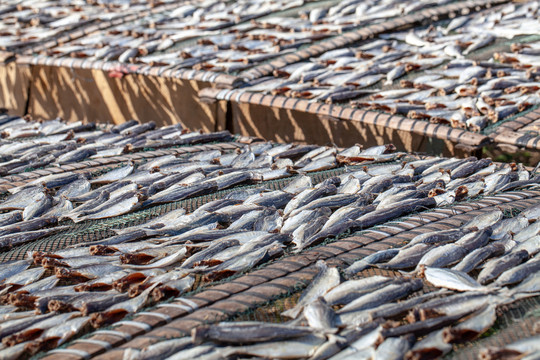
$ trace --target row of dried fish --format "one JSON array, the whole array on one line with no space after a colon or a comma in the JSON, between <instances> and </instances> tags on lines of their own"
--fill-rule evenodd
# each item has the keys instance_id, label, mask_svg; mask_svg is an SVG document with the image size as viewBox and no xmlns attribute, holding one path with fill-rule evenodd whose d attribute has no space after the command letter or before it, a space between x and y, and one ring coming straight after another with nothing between
<instances>
[{"instance_id":1,"label":"row of dried fish","mask_svg":"<svg viewBox=\"0 0 540 360\"><path fill-rule=\"evenodd\" d=\"M63 165L85 160L116 156L149 148L157 149L168 147L218 141L228 141L231 137L228 132L221 132L210 134L202 134L198 132L189 132L180 124L168 126L156 129L154 122L142 124L134 120L112 127L97 127L92 123L84 123L80 122L66 123L59 119L42 122L31 121L17 116L1 115L0 120L0 131L5 140L0 140L0 175L11 175L42 167ZM25 138L31 138L24 141L17 141Z\"/></svg>"},{"instance_id":2,"label":"row of dried fish","mask_svg":"<svg viewBox=\"0 0 540 360\"><path fill-rule=\"evenodd\" d=\"M11 1L3 1L0 7L0 49L11 50L49 40L62 33L90 23L101 22L107 22L131 14L150 9L152 3L140 0L136 1L71 1L67 0L61 1L28 1L15 0ZM166 0L159 3L172 3L174 0Z\"/></svg>"},{"instance_id":3,"label":"row of dried fish","mask_svg":"<svg viewBox=\"0 0 540 360\"><path fill-rule=\"evenodd\" d=\"M442 5L448 1L430 1L402 2L349 0L330 7L319 7L306 11L299 11L298 17L288 17L274 16L259 20L253 20L251 24L236 27L222 32L218 35L203 38L198 46L188 47L177 54L188 59L179 61L168 54L157 54L153 56L138 59L147 64L149 59L160 64L159 59L163 58L168 60L164 64L176 67L194 66L192 68L221 72L239 72L264 61L293 52L302 46L368 24L373 24L436 5ZM193 65L195 58L199 58L199 63Z\"/></svg>"},{"instance_id":4,"label":"row of dried fish","mask_svg":"<svg viewBox=\"0 0 540 360\"><path fill-rule=\"evenodd\" d=\"M18 187L9 189L11 195L0 202L0 210L9 212L2 214L0 247L9 248L47 236L64 229L63 227L49 227L56 225L59 220L70 219L75 222L119 216L133 211L226 189L236 185L288 177L298 172L309 172L337 167L336 149L316 146L297 146L287 145L273 148L269 142L248 147L242 151L229 153L213 150L185 156L165 155L140 165L131 163L92 178L87 174L68 172L44 176ZM362 151L357 146L358 161L389 161L400 154L381 154L388 150L387 145ZM186 142L225 140L230 137L229 132L191 135L185 138ZM296 157L299 161L293 162L290 158Z\"/></svg>"},{"instance_id":5,"label":"row of dried fish","mask_svg":"<svg viewBox=\"0 0 540 360\"><path fill-rule=\"evenodd\" d=\"M342 282L338 269L329 267L323 262L318 262L319 272L299 298L296 305L281 314L295 320L282 324L259 322L225 322L214 325L204 325L192 330L192 337L167 341L149 346L141 350L131 348L125 356L129 359L182 359L195 355L205 359L225 359L240 356L310 359L437 359L452 350L453 345L475 340L490 329L497 321L497 309L522 299L538 295L540 288L540 206L536 205L513 217L503 220L501 210L479 215L457 229L419 235L403 248L380 251L361 260L344 271L354 279ZM375 276L355 278L355 274L365 269L373 260L414 248L418 244L431 244L435 238L447 236L451 231L455 235L449 244L468 244L468 259L475 258L477 266L490 257L495 257L484 264L477 281L466 273L460 261L452 270L439 267L458 262L451 251L432 254L429 258L436 261L420 261L421 275L427 283L441 289L422 294L425 285L420 278ZM490 348L481 352L481 359L496 359L510 356L534 358L540 350L538 338L533 337L501 349ZM499 251L480 258L477 252L501 242L496 234L501 227L505 229L505 235L515 234L512 243L505 243ZM512 225L527 223L524 231ZM408 258L415 258L417 254L409 253Z\"/></svg>"},{"instance_id":6,"label":"row of dried fish","mask_svg":"<svg viewBox=\"0 0 540 360\"><path fill-rule=\"evenodd\" d=\"M172 211L141 225L116 230L117 236L48 253L34 252L29 259L6 265L2 273L3 305L0 310L18 313L27 321L34 311L57 318L67 312L81 320L77 323L97 327L113 323L153 302L179 295L191 287L197 273L206 281L214 281L245 271L283 254L286 246L293 243L297 252L349 229L366 228L422 208L450 203L456 199L456 185L486 176L483 190L487 193L530 183L530 174L524 169L493 165L472 159L427 159L394 164L372 166L359 170L351 169L340 177L331 178L313 186L310 176L298 176L282 190L270 191L260 188L243 188L230 192L225 198L207 203L188 215L184 209ZM385 154L390 147L383 146L362 150L357 146L338 152L334 148L316 147L307 152L305 148L288 145L274 146L264 143L251 146L229 156L247 166L262 158L275 157L274 164L297 155L293 166L306 163L320 169L336 166L336 158L343 162L364 161L368 159L391 160L394 154ZM16 336L23 329L10 327L16 323L6 322L7 332L5 343L19 346L6 348L5 352L18 351L35 351L57 344L46 337L30 338L22 333ZM468 196L461 189L457 200ZM81 325L68 335L70 336L82 329ZM201 158L212 153L200 153Z\"/></svg>"},{"instance_id":7,"label":"row of dried fish","mask_svg":"<svg viewBox=\"0 0 540 360\"><path fill-rule=\"evenodd\" d=\"M94 60L117 61L122 63L129 62L139 62L138 58L147 57L147 60L142 62L164 63L170 57L178 58L180 51L164 56L164 60L152 59L152 53L158 53L168 49L185 40L220 34L219 29L225 28L278 11L303 5L303 0L294 1L272 0L244 0L235 2L217 1L193 2L182 5L175 9L149 15L136 21L91 34L82 39L58 46L48 51L48 55L57 56L68 56L88 58ZM195 57L187 62L193 65Z\"/></svg>"},{"instance_id":8,"label":"row of dried fish","mask_svg":"<svg viewBox=\"0 0 540 360\"><path fill-rule=\"evenodd\" d=\"M237 72L248 68L256 64L294 51L302 46L365 24L371 24L436 5L441 5L449 1L441 0L408 1L404 2L374 0L368 1L350 0L331 6L321 6L305 11L300 10L294 16L278 16L260 17L274 12L302 6L304 1L285 2L275 1L234 2L227 5L221 2L187 5L181 7L173 11L153 15L135 22L92 34L82 39L74 41L53 48L47 52L47 56L60 57L67 56L110 61L143 63L155 66L168 66L172 68L190 68L224 72ZM197 45L182 45L182 41L198 37Z\"/></svg>"},{"instance_id":9,"label":"row of dried fish","mask_svg":"<svg viewBox=\"0 0 540 360\"><path fill-rule=\"evenodd\" d=\"M476 217L461 228L425 233L414 238L405 246L399 249L386 250L375 254L352 265L346 272L352 273L360 271L372 266L393 270L402 270L414 268L414 273L420 273L425 266L448 267L467 273L482 269L477 277L480 284L486 284L494 280L502 272L520 264L540 251L540 224L537 220L540 213L540 207L536 206L527 210L512 218L503 219L503 213L500 209ZM512 283L516 278L505 279L494 284L503 286ZM484 265L484 260L493 259ZM527 271L520 275L527 275Z\"/></svg>"},{"instance_id":10,"label":"row of dried fish","mask_svg":"<svg viewBox=\"0 0 540 360\"><path fill-rule=\"evenodd\" d=\"M339 271L321 261L317 265L320 271L299 298L296 306L281 315L295 319L282 324L255 321L245 322L224 322L213 325L202 325L192 330L191 337L162 341L141 349L127 349L125 359L186 359L192 356L204 359L233 359L241 356L283 359L434 359L450 352L455 344L461 344L478 338L493 326L497 318L497 308L510 304L518 300L538 295L540 288L540 278L538 270L528 275L521 283L512 288L480 287L462 292L457 292L444 289L422 294L425 285L421 279L415 278L375 276L359 278L341 282ZM525 356L540 351L538 337L519 341L505 349L490 349L482 352L482 359L496 359L504 353ZM431 276L437 279L436 286L446 286L447 282L439 281L449 274L438 274L449 271L435 268L426 268L426 281L431 284ZM464 280L451 276L453 282ZM540 259L530 259L538 263Z\"/></svg>"},{"instance_id":11,"label":"row of dried fish","mask_svg":"<svg viewBox=\"0 0 540 360\"><path fill-rule=\"evenodd\" d=\"M538 26L537 16L538 2L530 2L522 5L511 4L481 13L458 17L445 26L431 26L425 29L384 34L357 47L333 50L311 60L292 64L274 72L275 76L255 80L246 90L306 98L332 103L348 101L354 107L387 112L449 125L474 131L480 131L488 125L539 104L537 76L540 57L535 53L536 43L517 43L512 45L513 53L495 53L491 59L484 61L466 60L465 56L476 53L494 42L499 37L523 39L525 35L533 34ZM405 75L407 80L400 80L401 89L375 86L384 80L384 85L390 86Z\"/></svg>"},{"instance_id":12,"label":"row of dried fish","mask_svg":"<svg viewBox=\"0 0 540 360\"><path fill-rule=\"evenodd\" d=\"M0 247L10 247L41 238L57 231L62 228L46 228L63 219L70 219L76 222L114 217L152 206L174 202L239 185L289 177L295 174L326 170L345 164L397 160L402 154L386 154L393 147L384 145L362 150L358 145L339 152L334 148L315 146L298 146L286 145L274 147L269 143L262 143L231 153L222 154L218 149L180 158L173 155L163 156L142 165L128 164L92 179L76 173L66 173L44 176L22 186L10 189L11 195L0 203L0 210L11 210L2 216L5 229L0 240ZM369 226L420 208L447 204L483 193L489 194L503 189L535 182L523 167L495 166L488 160L431 159L402 164L384 165L354 172L326 181L320 190L309 190L300 199L292 198L296 190L266 192L265 188L256 188L245 192L246 196L240 200L249 203L246 216L251 225L260 214L268 215L270 231L278 230L287 218L293 216L292 223L300 226L305 217L322 216L315 222L298 229L299 235L292 238L298 250L327 237L337 235L345 231ZM292 183L304 190L311 187L311 178L302 175ZM321 210L313 213L316 205L333 209L344 206L335 216ZM205 224L227 222L228 216L223 218L210 216ZM260 206L275 207L273 211L260 212ZM189 220L178 218L184 229ZM284 208L282 215L275 210ZM141 236L140 232L134 231L134 236ZM122 237L126 242L130 237ZM399 206L391 207L397 202Z\"/></svg>"}]
</instances>

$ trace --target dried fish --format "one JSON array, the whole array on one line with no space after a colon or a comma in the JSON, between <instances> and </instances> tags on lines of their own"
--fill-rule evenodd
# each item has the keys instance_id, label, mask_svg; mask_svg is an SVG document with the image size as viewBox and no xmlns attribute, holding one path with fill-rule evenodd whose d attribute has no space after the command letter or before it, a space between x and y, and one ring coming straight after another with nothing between
<instances>
[{"instance_id":1,"label":"dried fish","mask_svg":"<svg viewBox=\"0 0 540 360\"><path fill-rule=\"evenodd\" d=\"M386 250L382 250L375 253L359 260L355 262L343 271L348 275L352 275L362 271L373 265L390 260L398 254L400 250L398 249L388 249Z\"/></svg>"},{"instance_id":2,"label":"dried fish","mask_svg":"<svg viewBox=\"0 0 540 360\"><path fill-rule=\"evenodd\" d=\"M470 341L475 339L493 326L496 320L496 305L490 304L483 309L472 315L472 317L453 327L443 330L443 336L446 343L452 343Z\"/></svg>"},{"instance_id":3,"label":"dried fish","mask_svg":"<svg viewBox=\"0 0 540 360\"><path fill-rule=\"evenodd\" d=\"M414 280L404 281L398 284L390 284L383 287L368 294L363 295L349 303L337 312L339 314L361 310L369 309L388 302L402 298L419 289L423 286L420 279L415 279Z\"/></svg>"},{"instance_id":4,"label":"dried fish","mask_svg":"<svg viewBox=\"0 0 540 360\"><path fill-rule=\"evenodd\" d=\"M499 242L495 242L488 245L477 249L472 251L463 258L459 263L455 265L452 269L460 271L466 273L468 273L475 269L483 262L487 259L494 256L499 256L505 253L505 247L503 243Z\"/></svg>"},{"instance_id":5,"label":"dried fish","mask_svg":"<svg viewBox=\"0 0 540 360\"><path fill-rule=\"evenodd\" d=\"M362 295L387 285L392 282L392 279L381 276L375 276L357 280L350 280L339 285L324 295L325 301L330 305L344 305L361 296Z\"/></svg>"},{"instance_id":6,"label":"dried fish","mask_svg":"<svg viewBox=\"0 0 540 360\"><path fill-rule=\"evenodd\" d=\"M210 340L223 343L234 344L240 344L270 341L276 341L307 336L311 334L312 330L308 327L285 325L287 324L275 324L259 322L237 322L229 323L223 322L218 324L198 327L192 330L192 342L199 345L203 340Z\"/></svg>"},{"instance_id":7,"label":"dried fish","mask_svg":"<svg viewBox=\"0 0 540 360\"><path fill-rule=\"evenodd\" d=\"M479 283L484 284L496 279L499 275L508 269L517 265L523 262L529 258L529 253L524 250L519 250L521 251L512 252L503 256L499 258L493 259L487 263L479 274L477 279Z\"/></svg>"},{"instance_id":8,"label":"dried fish","mask_svg":"<svg viewBox=\"0 0 540 360\"><path fill-rule=\"evenodd\" d=\"M336 286L339 285L339 274L337 268L329 268L323 261L317 261L318 273L310 284L300 297L296 306L284 312L282 314L294 319L302 312L303 308L314 300L323 295Z\"/></svg>"},{"instance_id":9,"label":"dried fish","mask_svg":"<svg viewBox=\"0 0 540 360\"><path fill-rule=\"evenodd\" d=\"M460 291L480 291L484 288L481 284L465 273L457 270L436 268L432 267L425 267L423 270L426 280L435 286Z\"/></svg>"},{"instance_id":10,"label":"dried fish","mask_svg":"<svg viewBox=\"0 0 540 360\"><path fill-rule=\"evenodd\" d=\"M108 308L104 311L99 313L95 313L91 315L90 321L92 325L97 328L117 321L129 314L136 312L146 305L150 294L158 284L154 284L146 289L138 296L123 302L116 303Z\"/></svg>"},{"instance_id":11,"label":"dried fish","mask_svg":"<svg viewBox=\"0 0 540 360\"><path fill-rule=\"evenodd\" d=\"M306 358L313 354L316 349L326 341L326 338L322 336L311 335L310 335L294 339L281 341L269 342L258 344L235 347L227 347L221 355L229 356L237 354L238 355L247 355L266 358L270 357L278 359L297 359Z\"/></svg>"},{"instance_id":12,"label":"dried fish","mask_svg":"<svg viewBox=\"0 0 540 360\"><path fill-rule=\"evenodd\" d=\"M525 355L537 353L540 349L539 344L540 336L533 336L528 338L522 339L515 342L499 348L494 347L490 347L482 349L479 354L480 358L486 360L502 358L507 357L515 357L524 358Z\"/></svg>"},{"instance_id":13,"label":"dried fish","mask_svg":"<svg viewBox=\"0 0 540 360\"><path fill-rule=\"evenodd\" d=\"M493 284L493 286L497 286L501 287L520 282L526 277L530 274L537 272L540 268L540 260L533 258L528 261L511 269L505 271L497 278Z\"/></svg>"}]
</instances>

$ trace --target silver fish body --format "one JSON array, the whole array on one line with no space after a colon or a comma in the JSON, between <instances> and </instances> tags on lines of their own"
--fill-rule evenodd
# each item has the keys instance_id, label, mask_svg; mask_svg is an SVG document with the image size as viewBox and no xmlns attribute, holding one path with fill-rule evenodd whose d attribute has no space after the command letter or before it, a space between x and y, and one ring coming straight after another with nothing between
<instances>
[{"instance_id":1,"label":"silver fish body","mask_svg":"<svg viewBox=\"0 0 540 360\"><path fill-rule=\"evenodd\" d=\"M529 258L529 254L526 250L521 250L516 252L512 252L501 257L490 261L487 263L479 274L477 279L479 283L484 284L496 279L498 276L508 269L520 264L525 261Z\"/></svg>"},{"instance_id":2,"label":"silver fish body","mask_svg":"<svg viewBox=\"0 0 540 360\"><path fill-rule=\"evenodd\" d=\"M282 313L284 315L295 319L301 312L305 306L324 294L339 284L340 278L337 268L330 268L323 262L318 262L317 264L319 271L316 276L300 297L296 306Z\"/></svg>"},{"instance_id":3,"label":"silver fish body","mask_svg":"<svg viewBox=\"0 0 540 360\"><path fill-rule=\"evenodd\" d=\"M483 286L475 280L463 272L461 272L456 270L427 267L424 270L424 274L427 281L435 286L447 288L452 290L463 291L471 291L482 290Z\"/></svg>"}]
</instances>

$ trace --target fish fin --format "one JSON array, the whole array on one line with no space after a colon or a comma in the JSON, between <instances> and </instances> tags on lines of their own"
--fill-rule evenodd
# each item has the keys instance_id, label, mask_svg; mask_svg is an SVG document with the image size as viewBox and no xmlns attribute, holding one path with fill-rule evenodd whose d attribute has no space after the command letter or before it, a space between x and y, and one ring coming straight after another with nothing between
<instances>
[{"instance_id":1,"label":"fish fin","mask_svg":"<svg viewBox=\"0 0 540 360\"><path fill-rule=\"evenodd\" d=\"M85 217L77 217L71 218L74 223L76 223L84 221L88 218L84 216Z\"/></svg>"},{"instance_id":2,"label":"fish fin","mask_svg":"<svg viewBox=\"0 0 540 360\"><path fill-rule=\"evenodd\" d=\"M405 276L414 276L418 275L421 271L421 270L417 268L414 270L409 272L407 271L402 270L398 270L399 273Z\"/></svg>"},{"instance_id":3,"label":"fish fin","mask_svg":"<svg viewBox=\"0 0 540 360\"><path fill-rule=\"evenodd\" d=\"M293 308L292 308L281 313L281 315L286 316L292 319L296 319L302 311L303 309L303 307L298 305Z\"/></svg>"}]
</instances>

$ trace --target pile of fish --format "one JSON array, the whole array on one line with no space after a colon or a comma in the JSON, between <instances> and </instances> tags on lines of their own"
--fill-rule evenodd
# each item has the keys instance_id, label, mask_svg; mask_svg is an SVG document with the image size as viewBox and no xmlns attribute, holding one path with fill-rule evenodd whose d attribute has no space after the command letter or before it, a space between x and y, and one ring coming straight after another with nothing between
<instances>
[{"instance_id":1,"label":"pile of fish","mask_svg":"<svg viewBox=\"0 0 540 360\"><path fill-rule=\"evenodd\" d=\"M12 195L0 202L0 209L11 211L1 215L0 244L6 249L65 229L72 222L114 217L133 211L255 182L252 186L242 186L224 193L222 197L201 206L191 213L182 208L165 213L142 224L124 228L113 228L116 235L58 250L29 252L26 259L0 265L0 312L4 314L0 327L0 336L5 347L0 357L26 352L31 353L55 347L89 328L118 323L126 316L154 303L189 291L197 278L204 284L250 270L288 252L298 252L349 231L363 229L427 208L446 205L476 196L537 184L538 176L515 164L494 164L488 159L404 158L391 144L364 149L357 145L341 150L332 147L288 144L280 145L261 142L227 153L216 150L204 151L182 157L163 156L141 164L129 164L91 178L69 173L47 176L11 190ZM310 173L335 168L346 164L342 174L314 184ZM292 177L281 190L271 190L264 181ZM411 282L406 288L414 289L419 283ZM54 227L61 219L70 219Z\"/></svg>"},{"instance_id":2,"label":"pile of fish","mask_svg":"<svg viewBox=\"0 0 540 360\"><path fill-rule=\"evenodd\" d=\"M274 72L274 77L263 77L252 82L245 90L323 101L328 103L347 102L354 107L403 115L413 119L424 119L434 123L441 123L477 132L492 124L540 103L538 80L540 60L538 41L531 42L527 35L537 34L539 1L520 4L511 4L488 10L455 18L451 22L423 29L383 34L356 47L331 50L316 58L286 66ZM484 60L468 59L496 41L518 40L511 45L512 52L499 52Z\"/></svg>"},{"instance_id":3,"label":"pile of fish","mask_svg":"<svg viewBox=\"0 0 540 360\"><path fill-rule=\"evenodd\" d=\"M117 61L121 63L141 63L156 66L168 66L175 69L190 68L223 72L238 72L270 59L296 51L301 46L368 24L376 23L433 6L445 5L449 0L394 1L372 0L368 1L354 0L343 1L338 4L314 7L309 4L309 9L294 11L294 15L269 15L273 13L304 6L304 0L289 1L263 0L246 0L233 2L213 1L183 5L174 10L152 15L135 22L111 28L53 48L46 55L53 57L75 57L96 60ZM197 45L185 41L197 38Z\"/></svg>"},{"instance_id":4,"label":"pile of fish","mask_svg":"<svg viewBox=\"0 0 540 360\"><path fill-rule=\"evenodd\" d=\"M152 122L142 124L134 120L115 126L97 126L93 123L73 122L68 124L60 119L40 122L33 121L17 116L4 115L0 115L0 133L2 137L0 141L0 176L11 175L48 166L60 166L88 159L99 159L147 149L153 149L209 142L231 140L231 135L227 132L221 132L209 134L202 134L198 132L189 132L179 124L164 127L156 129L156 124Z\"/></svg>"},{"instance_id":5,"label":"pile of fish","mask_svg":"<svg viewBox=\"0 0 540 360\"><path fill-rule=\"evenodd\" d=\"M205 59L216 57L225 52L220 47L221 43L212 43L212 37L220 34L220 30L275 12L303 5L303 0L290 1L278 0L246 0L230 2L226 1L211 0L203 2L190 2L180 5L174 9L152 14L132 22L124 24L90 34L81 39L58 46L47 51L47 56L62 57L69 56L94 60L117 61L121 63L136 62L154 64L163 64L175 61L184 62L181 67L189 67ZM183 42L195 38L202 38L206 36L211 37L198 54L187 48L184 53L180 50L158 56L153 56ZM205 49L212 48L212 55Z\"/></svg>"},{"instance_id":6,"label":"pile of fish","mask_svg":"<svg viewBox=\"0 0 540 360\"><path fill-rule=\"evenodd\" d=\"M296 176L283 190L270 190L263 185L234 191L221 199L209 203L188 214L182 208L157 220L160 228L144 225L120 231L119 236L102 240L101 244L112 245L150 237L175 236L185 240L195 232L204 230L212 234L212 240L245 231L256 231L248 236L263 237L273 246L274 233L283 233L278 238L282 244L292 243L298 251L345 232L363 229L425 208L449 205L456 201L537 183L538 179L520 165L495 165L488 159L451 159L437 158L398 162L403 153L392 153L393 145L382 145L363 150L357 145L341 151L332 147L290 144L274 146L270 143L259 143L228 153L212 150L185 156L166 155L138 165L131 163L92 178L87 174L68 172L44 176L23 185L9 189L10 195L0 202L0 210L9 211L1 216L0 248L11 248L58 232L65 227L51 227L63 220L77 222L115 217L146 208L171 203L237 186ZM346 168L344 174L329 178L314 186L308 173L331 169L343 164L363 164L372 163L368 168ZM268 254L262 250L251 254L254 264L261 262ZM211 272L213 277L228 270L222 265ZM216 133L197 135L214 140ZM395 163L378 165L373 163L390 161Z\"/></svg>"},{"instance_id":7,"label":"pile of fish","mask_svg":"<svg viewBox=\"0 0 540 360\"><path fill-rule=\"evenodd\" d=\"M170 340L151 345L141 350L131 349L126 353L125 359L185 359L193 357L208 359L234 359L241 357L288 359L429 359L438 358L451 351L454 345L475 340L491 328L497 319L497 310L516 301L540 294L540 205L534 205L514 217L503 219L503 211L497 210L477 216L458 229L422 234L414 238L403 248L380 251L351 265L344 272L351 280L342 281L339 270L319 261L317 275L302 293L295 306L281 314L293 320L280 324L254 321L246 322L224 322L212 325L203 325L192 330L191 337ZM480 359L524 358L535 358L540 350L540 339L534 336L501 349L491 348L481 351ZM357 273L370 266L377 266L384 269L415 269L412 273L397 277L380 276L356 277ZM401 266L388 266L396 259L400 259ZM418 249L419 245L429 247L428 251ZM467 273L477 274L474 278Z\"/></svg>"},{"instance_id":8,"label":"pile of fish","mask_svg":"<svg viewBox=\"0 0 540 360\"><path fill-rule=\"evenodd\" d=\"M65 32L91 23L109 21L131 14L150 9L151 2L141 0L83 1L72 0L50 1L28 0L5 0L0 5L0 48L4 50L13 50L49 40ZM172 2L174 0L161 0L160 3Z\"/></svg>"}]
</instances>

